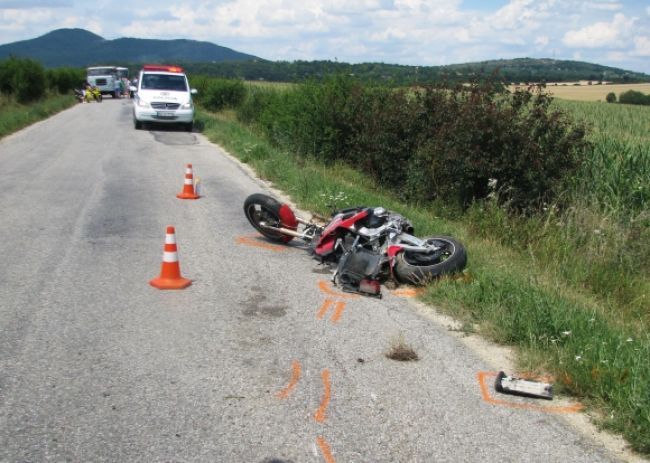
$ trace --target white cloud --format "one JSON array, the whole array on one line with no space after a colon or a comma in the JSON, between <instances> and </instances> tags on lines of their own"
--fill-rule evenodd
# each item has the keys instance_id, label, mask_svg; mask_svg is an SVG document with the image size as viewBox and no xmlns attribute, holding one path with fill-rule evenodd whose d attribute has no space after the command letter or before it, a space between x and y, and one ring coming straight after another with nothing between
<instances>
[{"instance_id":1,"label":"white cloud","mask_svg":"<svg viewBox=\"0 0 650 463\"><path fill-rule=\"evenodd\" d=\"M527 32L540 27L541 23L553 16L556 4L556 0L510 0L509 3L487 17L487 22L494 28L515 31L518 33Z\"/></svg>"},{"instance_id":2,"label":"white cloud","mask_svg":"<svg viewBox=\"0 0 650 463\"><path fill-rule=\"evenodd\" d=\"M43 9L36 9L32 10L22 9L0 9L0 22L3 26L10 25L15 28L21 28L29 24L49 23L53 19L53 15L49 10Z\"/></svg>"},{"instance_id":3,"label":"white cloud","mask_svg":"<svg viewBox=\"0 0 650 463\"><path fill-rule=\"evenodd\" d=\"M611 48L623 46L623 38L629 33L635 22L635 18L627 19L623 13L617 13L611 22L597 22L589 26L576 30L571 30L565 33L562 41L566 46L574 48Z\"/></svg>"},{"instance_id":4,"label":"white cloud","mask_svg":"<svg viewBox=\"0 0 650 463\"><path fill-rule=\"evenodd\" d=\"M535 44L541 47L545 47L549 42L550 40L548 36L539 36L535 38Z\"/></svg>"},{"instance_id":5,"label":"white cloud","mask_svg":"<svg viewBox=\"0 0 650 463\"><path fill-rule=\"evenodd\" d=\"M621 10L624 6L618 2L585 2L584 5L585 9L589 10L590 9L598 10L615 11Z\"/></svg>"},{"instance_id":6,"label":"white cloud","mask_svg":"<svg viewBox=\"0 0 650 463\"><path fill-rule=\"evenodd\" d=\"M402 40L406 38L407 35L406 32L400 29L392 27L390 27L384 30L370 35L370 40L375 41Z\"/></svg>"},{"instance_id":7,"label":"white cloud","mask_svg":"<svg viewBox=\"0 0 650 463\"><path fill-rule=\"evenodd\" d=\"M650 36L639 36L634 39L635 48L632 54L636 56L650 57Z\"/></svg>"},{"instance_id":8,"label":"white cloud","mask_svg":"<svg viewBox=\"0 0 650 463\"><path fill-rule=\"evenodd\" d=\"M0 0L0 9L25 9L44 8L42 7L50 8L71 7L73 4L72 0Z\"/></svg>"},{"instance_id":9,"label":"white cloud","mask_svg":"<svg viewBox=\"0 0 650 463\"><path fill-rule=\"evenodd\" d=\"M491 21L492 26L498 29L517 29L527 22L529 25L534 18L534 11L530 7L534 4L533 0L511 0L508 4L498 10L495 14L491 16Z\"/></svg>"},{"instance_id":10,"label":"white cloud","mask_svg":"<svg viewBox=\"0 0 650 463\"><path fill-rule=\"evenodd\" d=\"M69 28L82 28L90 31L98 35L102 36L105 31L102 22L100 18L94 18L75 16L69 16L64 19L60 27Z\"/></svg>"},{"instance_id":11,"label":"white cloud","mask_svg":"<svg viewBox=\"0 0 650 463\"><path fill-rule=\"evenodd\" d=\"M627 54L619 51L611 51L606 54L606 58L608 62L613 62L618 63L623 62L627 59L629 58Z\"/></svg>"}]
</instances>

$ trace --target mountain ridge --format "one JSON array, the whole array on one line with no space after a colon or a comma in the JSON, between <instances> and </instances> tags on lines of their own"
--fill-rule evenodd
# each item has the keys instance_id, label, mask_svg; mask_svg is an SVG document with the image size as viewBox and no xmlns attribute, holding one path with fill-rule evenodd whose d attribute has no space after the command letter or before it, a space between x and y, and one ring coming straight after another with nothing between
<instances>
[{"instance_id":1,"label":"mountain ridge","mask_svg":"<svg viewBox=\"0 0 650 463\"><path fill-rule=\"evenodd\" d=\"M9 56L27 57L39 61L46 67L83 67L115 61L122 63L141 63L149 61L156 62L179 60L194 62L218 62L252 60L259 58L208 42L183 39L173 39L167 40L130 38L126 37L109 40L86 30L78 29L58 29L33 39L26 40L0 45L0 60Z\"/></svg>"},{"instance_id":2,"label":"mountain ridge","mask_svg":"<svg viewBox=\"0 0 650 463\"><path fill-rule=\"evenodd\" d=\"M476 76L485 76L499 70L499 79L505 82L555 82L578 80L624 82L650 82L650 75L592 63L546 58L526 58L500 59L436 66L413 66L379 63L366 63L352 64L329 60L309 61L270 61L208 42L185 39L174 39L166 40L125 37L108 40L83 28L54 30L37 38L0 45L0 59L12 56L31 58L40 62L46 67L81 67L110 64L137 65L149 62L182 64L193 72L222 77L277 81L298 81L310 78L319 79L334 73L354 75L363 80L401 84L436 81L449 79L459 81L470 80Z\"/></svg>"}]
</instances>

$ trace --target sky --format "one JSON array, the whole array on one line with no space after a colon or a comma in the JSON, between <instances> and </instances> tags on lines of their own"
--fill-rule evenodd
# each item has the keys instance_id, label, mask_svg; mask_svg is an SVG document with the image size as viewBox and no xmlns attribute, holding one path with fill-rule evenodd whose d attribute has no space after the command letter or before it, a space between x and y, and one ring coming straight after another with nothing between
<instances>
[{"instance_id":1,"label":"sky","mask_svg":"<svg viewBox=\"0 0 650 463\"><path fill-rule=\"evenodd\" d=\"M123 37L167 39L183 38L207 41L270 60L336 60L349 63L374 62L426 66L523 57L567 59L584 61L650 73L650 0L304 0L140 0L122 1L94 0L0 0L0 44L34 38L58 28L84 28L108 39Z\"/></svg>"}]
</instances>

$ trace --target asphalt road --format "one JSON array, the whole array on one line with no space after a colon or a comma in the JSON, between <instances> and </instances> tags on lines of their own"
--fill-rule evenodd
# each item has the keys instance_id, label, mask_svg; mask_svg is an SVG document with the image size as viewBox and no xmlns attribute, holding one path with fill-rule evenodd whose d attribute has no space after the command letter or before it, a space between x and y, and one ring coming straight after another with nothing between
<instances>
[{"instance_id":1,"label":"asphalt road","mask_svg":"<svg viewBox=\"0 0 650 463\"><path fill-rule=\"evenodd\" d=\"M342 295L328 285L329 275L299 247L274 248L256 237L241 208L247 194L266 191L263 184L199 134L172 130L135 131L132 126L129 101L107 99L101 104L82 104L0 141L0 462L460 462L597 462L614 460L602 448L576 431L555 413L561 405L494 394L492 368L443 327L424 316L407 297L389 293L381 300ZM175 225L182 273L194 283L184 291L159 291L147 283L159 273L166 225ZM195 175L202 179L204 197L196 201L179 201L185 163L193 163ZM397 362L384 355L399 338L415 349L419 362Z\"/></svg>"}]
</instances>

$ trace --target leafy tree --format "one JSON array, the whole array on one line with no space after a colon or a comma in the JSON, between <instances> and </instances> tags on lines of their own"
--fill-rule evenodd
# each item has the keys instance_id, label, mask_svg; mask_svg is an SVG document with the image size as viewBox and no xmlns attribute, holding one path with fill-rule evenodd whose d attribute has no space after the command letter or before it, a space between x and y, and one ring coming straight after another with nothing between
<instances>
[{"instance_id":1,"label":"leafy tree","mask_svg":"<svg viewBox=\"0 0 650 463\"><path fill-rule=\"evenodd\" d=\"M81 88L82 85L86 78L86 74L85 69L77 68L59 68L55 69L50 69L46 71L47 87L53 91L57 91L62 94L67 93L76 88Z\"/></svg>"},{"instance_id":2,"label":"leafy tree","mask_svg":"<svg viewBox=\"0 0 650 463\"><path fill-rule=\"evenodd\" d=\"M11 57L0 63L0 90L2 93L14 95L19 102L25 103L39 99L44 96L46 89L46 81L44 69L40 63L29 59Z\"/></svg>"},{"instance_id":3,"label":"leafy tree","mask_svg":"<svg viewBox=\"0 0 650 463\"><path fill-rule=\"evenodd\" d=\"M650 105L650 95L646 95L641 92L633 90L629 90L622 93L619 97L619 102L624 104L643 105Z\"/></svg>"},{"instance_id":4,"label":"leafy tree","mask_svg":"<svg viewBox=\"0 0 650 463\"><path fill-rule=\"evenodd\" d=\"M617 99L616 94L613 92L609 92L606 97L606 101L609 103L616 103Z\"/></svg>"}]
</instances>

